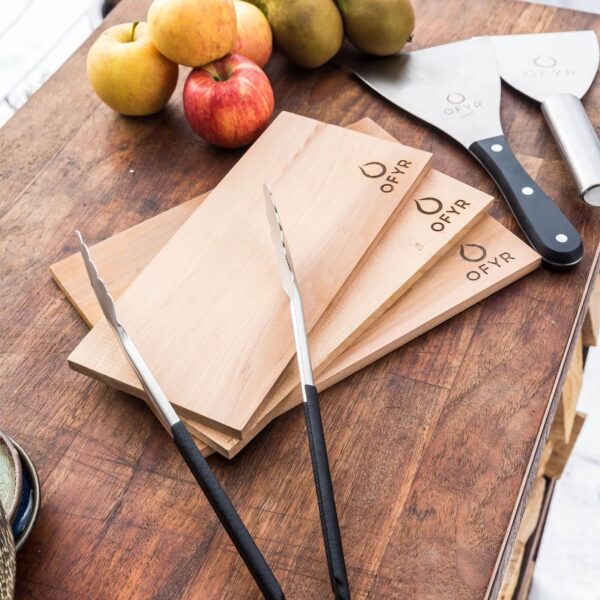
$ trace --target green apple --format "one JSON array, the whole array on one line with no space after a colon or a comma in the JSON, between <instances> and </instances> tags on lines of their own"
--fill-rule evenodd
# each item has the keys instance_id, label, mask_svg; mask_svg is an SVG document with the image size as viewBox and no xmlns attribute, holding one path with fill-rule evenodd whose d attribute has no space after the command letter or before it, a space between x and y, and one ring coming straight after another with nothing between
<instances>
[{"instance_id":1,"label":"green apple","mask_svg":"<svg viewBox=\"0 0 600 600\"><path fill-rule=\"evenodd\" d=\"M163 56L156 48L150 39L148 25L142 22L116 25L103 32L90 48L87 58L87 74L92 87L101 100L114 110L124 115L135 116L149 115L162 109L170 98L176 86L178 75L178 65Z\"/></svg>"},{"instance_id":2,"label":"green apple","mask_svg":"<svg viewBox=\"0 0 600 600\"><path fill-rule=\"evenodd\" d=\"M236 40L236 15L232 0L154 0L148 11L148 22L152 40L161 53L172 61L185 66L197 67L219 59L231 52Z\"/></svg>"}]
</instances>

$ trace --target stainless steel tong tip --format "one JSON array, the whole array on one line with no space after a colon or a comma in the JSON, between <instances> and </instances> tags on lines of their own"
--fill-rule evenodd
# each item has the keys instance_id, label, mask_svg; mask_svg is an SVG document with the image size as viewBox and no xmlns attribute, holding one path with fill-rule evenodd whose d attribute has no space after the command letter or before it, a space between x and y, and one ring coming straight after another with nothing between
<instances>
[{"instance_id":1,"label":"stainless steel tong tip","mask_svg":"<svg viewBox=\"0 0 600 600\"><path fill-rule=\"evenodd\" d=\"M102 310L104 315L111 326L115 329L122 327L118 319L114 301L109 291L105 281L100 276L97 267L91 256L89 248L85 242L79 230L74 231L78 238L81 253L90 281Z\"/></svg>"}]
</instances>

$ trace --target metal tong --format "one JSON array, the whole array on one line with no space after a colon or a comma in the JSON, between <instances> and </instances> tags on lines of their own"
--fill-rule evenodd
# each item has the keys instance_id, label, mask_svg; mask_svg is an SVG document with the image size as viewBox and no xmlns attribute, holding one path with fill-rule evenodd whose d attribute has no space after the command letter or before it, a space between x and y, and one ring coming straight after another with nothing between
<instances>
[{"instance_id":1,"label":"metal tong","mask_svg":"<svg viewBox=\"0 0 600 600\"><path fill-rule=\"evenodd\" d=\"M167 430L171 432L174 442L196 480L264 596L270 600L284 600L283 591L267 563L233 505L212 471L206 460L197 447L184 424L179 418L163 391L123 326L118 319L114 302L105 283L101 278L79 231L77 231L81 252L91 284L106 319L114 331L122 349L144 388L153 411Z\"/></svg>"},{"instance_id":2,"label":"metal tong","mask_svg":"<svg viewBox=\"0 0 600 600\"><path fill-rule=\"evenodd\" d=\"M309 348L301 297L297 283L289 247L287 243L272 192L266 182L263 187L267 215L270 225L273 242L275 246L282 285L289 298L303 400L304 410L314 478L331 585L337 600L350 600L350 592L345 563L328 458L321 417L317 389L314 384Z\"/></svg>"}]
</instances>

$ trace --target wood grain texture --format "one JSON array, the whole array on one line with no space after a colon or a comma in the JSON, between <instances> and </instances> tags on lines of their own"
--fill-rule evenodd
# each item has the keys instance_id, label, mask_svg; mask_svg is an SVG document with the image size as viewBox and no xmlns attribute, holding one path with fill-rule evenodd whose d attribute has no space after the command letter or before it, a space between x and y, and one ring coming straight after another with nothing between
<instances>
[{"instance_id":1,"label":"wood grain texture","mask_svg":"<svg viewBox=\"0 0 600 600\"><path fill-rule=\"evenodd\" d=\"M351 277L310 333L311 356L314 371L318 375L326 364L357 338L361 331L430 269L456 240L477 223L489 209L492 197L434 170L426 174L409 198L406 206L394 216L383 234L357 266ZM150 227L159 227L168 219L168 231L173 231L175 222L189 216L186 210L173 209L154 221L115 236L114 249L108 239L98 248L101 269L117 299L138 272L141 263L148 264L160 248L155 242L166 239ZM241 444L238 438L210 427L188 414L186 422L203 440L228 457L234 456L276 415L283 414L280 405L299 385L296 362L293 358L249 422ZM109 349L98 345L98 338L113 346L112 333L106 328L74 367L118 388L144 398L145 393L134 372L125 361L111 360L101 373L90 368L88 353L108 354ZM89 296L90 288L81 258L72 256L51 267L53 277L82 314L92 307L97 311L95 299ZM369 119L363 119L348 128L393 141L392 137ZM535 254L522 253L527 258L519 267L535 263ZM506 249L513 247L508 235ZM293 401L285 403L288 408L297 404ZM130 253L134 256L130 267L124 266L130 262ZM376 359L363 360L363 366ZM472 287L474 294L482 290ZM95 322L90 315L85 320Z\"/></svg>"},{"instance_id":2,"label":"wood grain texture","mask_svg":"<svg viewBox=\"0 0 600 600\"><path fill-rule=\"evenodd\" d=\"M576 343L569 367L566 375L560 400L556 412L549 437L550 441L560 444L564 444L569 442L575 418L577 405L583 381L583 370L584 366L582 337L580 337Z\"/></svg>"},{"instance_id":3,"label":"wood grain texture","mask_svg":"<svg viewBox=\"0 0 600 600\"><path fill-rule=\"evenodd\" d=\"M540 264L540 256L491 217L485 217L447 253L392 306L371 325L367 331L325 369L317 372L316 383L321 392L419 336L536 269ZM276 389L289 391L281 394L277 401L268 403L259 413L247 435L241 440L209 430L193 421L188 421L189 428L203 441L227 457L235 457L270 421L303 402L299 384L288 388L279 382ZM484 247L487 259L473 262L462 257L470 252L480 252Z\"/></svg>"},{"instance_id":4,"label":"wood grain texture","mask_svg":"<svg viewBox=\"0 0 600 600\"><path fill-rule=\"evenodd\" d=\"M491 198L435 170L427 175L409 204L394 220L379 242L361 262L347 283L333 301L309 335L313 370L316 377L329 367L342 352L347 349L384 313L407 293L450 247L481 218L488 209ZM296 361L291 361L249 423L253 428L298 388L300 381ZM422 213L417 206L423 206L426 211L440 209L435 215ZM443 229L433 230L431 224L441 225ZM448 219L448 224L440 219L440 215Z\"/></svg>"},{"instance_id":5,"label":"wood grain texture","mask_svg":"<svg viewBox=\"0 0 600 600\"><path fill-rule=\"evenodd\" d=\"M3 283L0 309L0 418L4 430L24 445L36 463L42 480L42 510L36 528L18 558L17 598L256 598L256 588L160 425L140 402L70 371L65 358L87 329L48 275L48 266L76 251L73 230L85 223L89 243L100 240L215 187L241 154L212 149L195 137L184 121L179 91L164 112L148 119L122 119L96 101L85 80L85 44L0 132L0 279ZM581 327L596 274L600 214L578 202L576 190L536 104L505 87L501 115L508 138L528 169L580 230L586 248L583 262L571 273L553 273L540 269L323 393L322 408L351 583L356 598L477 598L496 595L560 395L565 369ZM277 420L232 462L215 456L209 460L292 600L327 597L330 590L301 411L296 409ZM331 64L313 72L300 71L276 55L266 69L274 84L277 107L343 126L369 115L405 144L433 151L435 168L490 194L498 194L485 172L452 141L387 104ZM415 48L482 34L600 28L599 17L507 0L416 0ZM122 0L105 25L144 18L148 0ZM593 123L600 123L600 87L596 84L583 100ZM515 224L503 204L497 200L493 214L515 233Z\"/></svg>"},{"instance_id":6,"label":"wood grain texture","mask_svg":"<svg viewBox=\"0 0 600 600\"><path fill-rule=\"evenodd\" d=\"M582 330L583 346L586 347L597 346L600 338L600 277L594 284L592 295L585 318Z\"/></svg>"},{"instance_id":7,"label":"wood grain texture","mask_svg":"<svg viewBox=\"0 0 600 600\"><path fill-rule=\"evenodd\" d=\"M554 478L560 478L569 459L575 444L587 417L585 413L577 411L575 415L570 436L568 441L559 442L553 439L553 447L552 452L543 472L547 477Z\"/></svg>"},{"instance_id":8,"label":"wood grain texture","mask_svg":"<svg viewBox=\"0 0 600 600\"><path fill-rule=\"evenodd\" d=\"M417 337L535 269L541 264L538 254L489 216L478 223L418 281L358 339L325 370L316 379L318 387L322 391ZM160 239L160 234L152 232L152 226L160 228L168 216L169 223L186 217L171 210L169 215L156 217L97 245L107 279L113 282L114 289L122 291L135 275L134 269L127 273L118 260L126 260L127 248L140 249L138 262L148 263L152 256L143 257L143 239L139 236L147 232L150 240ZM292 391L276 403L268 405L242 440L238 439L202 425L192 419L184 419L190 430L203 441L199 443L206 455L205 443L230 459L247 445L273 419L301 403L302 398L296 385ZM74 306L88 323L99 317L97 302L90 297L85 285L88 280L84 265L78 255L73 255L52 268L55 279L73 303L77 297L83 304ZM128 385L138 385L132 378Z\"/></svg>"},{"instance_id":9,"label":"wood grain texture","mask_svg":"<svg viewBox=\"0 0 600 600\"><path fill-rule=\"evenodd\" d=\"M119 316L171 403L182 413L238 438L295 351L289 313L289 300L281 286L276 257L264 207L263 183L270 183L292 252L299 284L302 290L306 327L310 332L372 243L380 237L387 224L429 169L431 154L395 143L283 111L171 238L116 302ZM107 323L103 318L68 357L72 368L131 392L121 373L133 374ZM361 168L378 170L384 164L394 183L364 175Z\"/></svg>"},{"instance_id":10,"label":"wood grain texture","mask_svg":"<svg viewBox=\"0 0 600 600\"><path fill-rule=\"evenodd\" d=\"M95 263L107 284L114 298L119 298L137 276L208 195L204 194L176 206L93 245L91 249ZM102 311L89 281L80 252L77 252L49 266L54 280L90 328L102 318Z\"/></svg>"},{"instance_id":11,"label":"wood grain texture","mask_svg":"<svg viewBox=\"0 0 600 600\"><path fill-rule=\"evenodd\" d=\"M517 539L510 558L509 565L503 581L499 600L513 600L523 562L526 543L534 533L539 520L542 508L546 486L546 481L542 476L538 476L534 481L517 535Z\"/></svg>"}]
</instances>

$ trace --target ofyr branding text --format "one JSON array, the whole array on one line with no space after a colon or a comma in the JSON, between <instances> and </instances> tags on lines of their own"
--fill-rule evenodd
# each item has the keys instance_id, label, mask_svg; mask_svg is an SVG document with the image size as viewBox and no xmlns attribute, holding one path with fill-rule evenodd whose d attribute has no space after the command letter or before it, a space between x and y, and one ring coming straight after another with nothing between
<instances>
[{"instance_id":1,"label":"ofyr branding text","mask_svg":"<svg viewBox=\"0 0 600 600\"><path fill-rule=\"evenodd\" d=\"M384 178L384 182L380 186L380 190L385 193L390 193L395 189L395 185L399 183L399 177L405 174L410 168L413 162L401 159L389 169L384 163L376 161L369 162L359 166L360 170L364 176L373 179Z\"/></svg>"},{"instance_id":2,"label":"ofyr branding text","mask_svg":"<svg viewBox=\"0 0 600 600\"><path fill-rule=\"evenodd\" d=\"M573 68L569 68L563 67L559 64L557 59L548 55L539 55L532 60L532 67L529 68L523 71L523 76L530 78L555 78L570 77L576 75L576 70Z\"/></svg>"},{"instance_id":3,"label":"ofyr branding text","mask_svg":"<svg viewBox=\"0 0 600 600\"><path fill-rule=\"evenodd\" d=\"M474 114L474 111L483 107L482 101L477 100L472 101L466 98L465 95L459 92L451 92L446 97L446 102L450 105L443 110L444 114L448 116L457 115L464 117Z\"/></svg>"},{"instance_id":4,"label":"ofyr branding text","mask_svg":"<svg viewBox=\"0 0 600 600\"><path fill-rule=\"evenodd\" d=\"M476 281L490 274L491 272L501 268L506 264L515 259L509 251L501 252L492 258L488 258L488 254L485 247L478 244L471 243L461 245L459 252L460 257L467 262L475 263L479 263L476 268L469 270L466 274L466 278L472 281Z\"/></svg>"},{"instance_id":5,"label":"ofyr branding text","mask_svg":"<svg viewBox=\"0 0 600 600\"><path fill-rule=\"evenodd\" d=\"M428 215L436 215L430 226L433 231L440 232L444 230L447 224L450 224L454 218L464 212L470 204L469 202L459 199L450 204L449 206L445 207L443 202L439 199L434 197L426 197L415 200L417 210L423 214Z\"/></svg>"}]
</instances>

